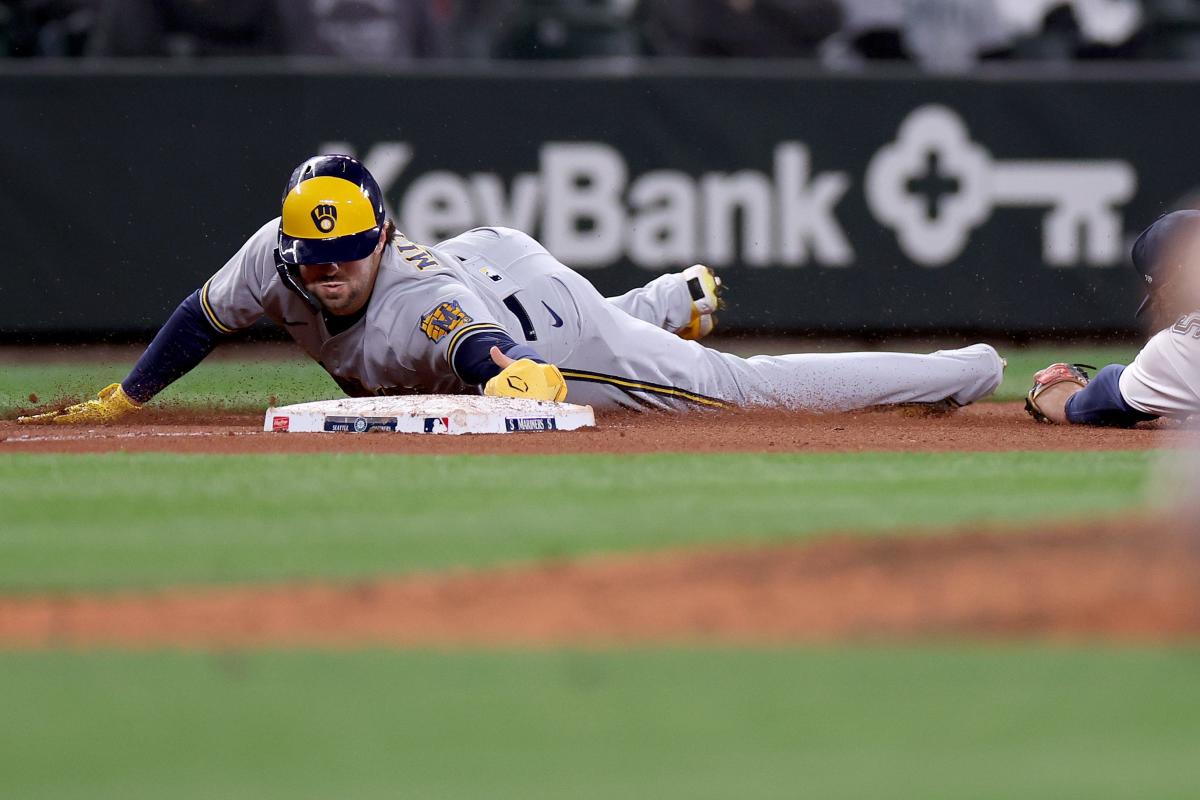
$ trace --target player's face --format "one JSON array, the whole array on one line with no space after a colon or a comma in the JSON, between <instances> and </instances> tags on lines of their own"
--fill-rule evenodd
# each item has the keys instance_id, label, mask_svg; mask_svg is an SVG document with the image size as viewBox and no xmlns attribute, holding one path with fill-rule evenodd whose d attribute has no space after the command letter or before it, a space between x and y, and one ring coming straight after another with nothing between
<instances>
[{"instance_id":1,"label":"player's face","mask_svg":"<svg viewBox=\"0 0 1200 800\"><path fill-rule=\"evenodd\" d=\"M380 243L368 257L360 260L320 264L300 265L300 277L306 288L331 315L340 316L354 314L363 308L370 298L382 255L383 243L382 237Z\"/></svg>"}]
</instances>

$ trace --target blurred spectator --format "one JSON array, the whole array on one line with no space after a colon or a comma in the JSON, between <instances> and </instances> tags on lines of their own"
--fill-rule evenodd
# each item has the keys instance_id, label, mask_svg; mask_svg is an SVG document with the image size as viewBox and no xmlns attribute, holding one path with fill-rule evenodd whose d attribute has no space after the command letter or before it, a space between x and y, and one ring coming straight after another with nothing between
<instances>
[{"instance_id":1,"label":"blurred spectator","mask_svg":"<svg viewBox=\"0 0 1200 800\"><path fill-rule=\"evenodd\" d=\"M1131 56L1131 46L1143 22L1142 5L1136 0L998 0L1001 14L1014 33L1013 57L1022 60L1061 60L1082 57L1118 56Z\"/></svg>"},{"instance_id":2,"label":"blurred spectator","mask_svg":"<svg viewBox=\"0 0 1200 800\"><path fill-rule=\"evenodd\" d=\"M640 54L640 42L634 19L637 0L504 0L491 2L476 0L464 3L460 13L464 22L474 22L464 27L465 43L479 52L482 37L487 42L482 50L493 57L531 59L633 56Z\"/></svg>"},{"instance_id":3,"label":"blurred spectator","mask_svg":"<svg viewBox=\"0 0 1200 800\"><path fill-rule=\"evenodd\" d=\"M278 0L278 14L282 24L285 54L301 56L332 57L364 61L379 61L448 55L448 36L453 7L448 0L433 3L426 0Z\"/></svg>"},{"instance_id":4,"label":"blurred spectator","mask_svg":"<svg viewBox=\"0 0 1200 800\"><path fill-rule=\"evenodd\" d=\"M377 62L431 57L544 59L601 56L752 57L819 58L824 65L837 69L854 68L874 60L907 60L933 72L963 72L988 59L1055 61L1102 59L1200 60L1200 0L0 0L0 56L306 56Z\"/></svg>"},{"instance_id":5,"label":"blurred spectator","mask_svg":"<svg viewBox=\"0 0 1200 800\"><path fill-rule=\"evenodd\" d=\"M1011 46L1011 31L1002 18L994 0L841 0L844 17L843 29L824 46L822 56L826 64L836 67L853 66L866 60L902 59L915 61L924 68L938 72L959 72L969 69L982 57Z\"/></svg>"},{"instance_id":6,"label":"blurred spectator","mask_svg":"<svg viewBox=\"0 0 1200 800\"><path fill-rule=\"evenodd\" d=\"M103 12L89 51L92 55L117 56L234 56L285 55L325 57L372 61L441 55L446 54L446 32L451 4L446 0L223 0L103 0ZM442 10L446 18L439 25L434 12Z\"/></svg>"},{"instance_id":7,"label":"blurred spectator","mask_svg":"<svg viewBox=\"0 0 1200 800\"><path fill-rule=\"evenodd\" d=\"M1138 57L1154 59L1177 59L1200 60L1200 2L1196 0L1144 0L1147 18L1144 33L1139 44Z\"/></svg>"},{"instance_id":8,"label":"blurred spectator","mask_svg":"<svg viewBox=\"0 0 1200 800\"><path fill-rule=\"evenodd\" d=\"M842 30L823 47L823 59L829 66L844 67L875 59L907 59L933 72L961 72L969 70L981 60L995 58L1068 59L1093 51L1117 52L1137 31L1143 18L1138 0L841 0L846 19Z\"/></svg>"},{"instance_id":9,"label":"blurred spectator","mask_svg":"<svg viewBox=\"0 0 1200 800\"><path fill-rule=\"evenodd\" d=\"M103 0L100 17L89 48L89 54L103 56L247 56L282 53L282 42L273 0Z\"/></svg>"},{"instance_id":10,"label":"blurred spectator","mask_svg":"<svg viewBox=\"0 0 1200 800\"><path fill-rule=\"evenodd\" d=\"M0 56L76 56L83 53L96 16L93 0L12 0L0 3Z\"/></svg>"},{"instance_id":11,"label":"blurred spectator","mask_svg":"<svg viewBox=\"0 0 1200 800\"><path fill-rule=\"evenodd\" d=\"M22 26L18 14L15 2L0 2L0 57L18 54L22 37L21 30Z\"/></svg>"},{"instance_id":12,"label":"blurred spectator","mask_svg":"<svg viewBox=\"0 0 1200 800\"><path fill-rule=\"evenodd\" d=\"M650 54L665 56L720 57L812 57L819 43L839 29L841 16L837 0L695 0L691 3L672 0L644 0L643 32Z\"/></svg>"},{"instance_id":13,"label":"blurred spectator","mask_svg":"<svg viewBox=\"0 0 1200 800\"><path fill-rule=\"evenodd\" d=\"M498 42L508 35L505 22L514 18L520 0L453 0L451 39L455 57L486 58L492 57Z\"/></svg>"}]
</instances>

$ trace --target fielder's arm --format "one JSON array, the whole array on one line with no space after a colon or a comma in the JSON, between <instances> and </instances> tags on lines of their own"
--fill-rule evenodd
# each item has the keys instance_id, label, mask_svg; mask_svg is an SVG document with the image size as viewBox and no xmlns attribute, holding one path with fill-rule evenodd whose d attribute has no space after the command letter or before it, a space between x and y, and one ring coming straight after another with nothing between
<instances>
[{"instance_id":1,"label":"fielder's arm","mask_svg":"<svg viewBox=\"0 0 1200 800\"><path fill-rule=\"evenodd\" d=\"M1091 379L1081 366L1057 363L1035 373L1033 386L1027 395L1026 410L1039 422L1120 427L1131 427L1139 422L1157 419L1156 415L1147 413L1131 406L1120 391L1120 378L1125 369L1124 365L1112 364L1102 369Z\"/></svg>"}]
</instances>

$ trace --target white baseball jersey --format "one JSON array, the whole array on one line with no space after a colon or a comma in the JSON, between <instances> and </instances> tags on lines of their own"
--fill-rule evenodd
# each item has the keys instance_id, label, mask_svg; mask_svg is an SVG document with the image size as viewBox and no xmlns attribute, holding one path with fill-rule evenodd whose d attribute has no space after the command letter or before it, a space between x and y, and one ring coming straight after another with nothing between
<instances>
[{"instance_id":1,"label":"white baseball jersey","mask_svg":"<svg viewBox=\"0 0 1200 800\"><path fill-rule=\"evenodd\" d=\"M1180 318L1175 324L1159 332L1149 340L1134 360L1122 373L1119 379L1120 393L1129 405L1140 411L1160 416L1179 417L1200 413L1200 312L1194 312Z\"/></svg>"},{"instance_id":2,"label":"white baseball jersey","mask_svg":"<svg viewBox=\"0 0 1200 800\"><path fill-rule=\"evenodd\" d=\"M201 290L201 302L208 321L221 332L243 328L265 315L279 324L351 394L475 392L453 370L455 351L474 334L499 328L561 369L568 383L568 401L604 408L618 407L681 410L701 406L760 405L813 410L841 410L896 403L951 401L964 405L992 392L1001 382L1003 361L985 344L924 355L888 353L810 354L740 358L682 339L672 333L691 318L692 300L681 275L664 275L618 298L604 299L584 277L558 262L541 244L522 232L504 228L477 228L434 246L420 246L399 235L385 250L372 296L363 317L342 333L331 334L322 318L281 281L274 266L277 220L265 224Z\"/></svg>"}]
</instances>

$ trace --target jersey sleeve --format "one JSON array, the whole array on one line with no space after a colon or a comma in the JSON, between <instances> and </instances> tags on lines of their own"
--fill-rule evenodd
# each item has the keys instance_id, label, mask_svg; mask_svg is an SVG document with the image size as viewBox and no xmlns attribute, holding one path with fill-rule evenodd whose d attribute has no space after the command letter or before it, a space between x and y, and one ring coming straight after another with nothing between
<instances>
[{"instance_id":1,"label":"jersey sleeve","mask_svg":"<svg viewBox=\"0 0 1200 800\"><path fill-rule=\"evenodd\" d=\"M196 366L215 348L222 336L205 321L200 302L200 292L196 291L183 301L156 335L126 378L121 383L127 395L136 402L145 403Z\"/></svg>"},{"instance_id":2,"label":"jersey sleeve","mask_svg":"<svg viewBox=\"0 0 1200 800\"><path fill-rule=\"evenodd\" d=\"M1200 341L1196 334L1200 333L1200 315L1189 315L1151 338L1130 365L1120 376L1119 387L1122 396L1131 406L1146 413L1159 416L1180 417L1200 413L1200 397L1197 383L1200 379Z\"/></svg>"},{"instance_id":3,"label":"jersey sleeve","mask_svg":"<svg viewBox=\"0 0 1200 800\"><path fill-rule=\"evenodd\" d=\"M1074 424L1123 427L1131 427L1139 422L1151 420L1157 416L1132 407L1122 396L1119 386L1120 378L1126 368L1118 364L1110 364L1099 371L1085 387L1068 398L1065 408L1066 419Z\"/></svg>"},{"instance_id":4,"label":"jersey sleeve","mask_svg":"<svg viewBox=\"0 0 1200 800\"><path fill-rule=\"evenodd\" d=\"M279 220L272 220L259 229L226 264L202 286L199 297L202 313L209 324L219 333L230 333L250 326L264 315L262 300L269 283L276 277L274 255Z\"/></svg>"},{"instance_id":5,"label":"jersey sleeve","mask_svg":"<svg viewBox=\"0 0 1200 800\"><path fill-rule=\"evenodd\" d=\"M496 347L505 355L514 360L528 359L538 363L546 363L536 350L527 345L517 343L505 332L490 329L473 334L464 340L455 352L451 365L454 372L465 384L482 386L502 371L491 357L491 348Z\"/></svg>"},{"instance_id":6,"label":"jersey sleeve","mask_svg":"<svg viewBox=\"0 0 1200 800\"><path fill-rule=\"evenodd\" d=\"M388 337L393 357L415 374L427 378L434 385L450 382L475 386L499 372L498 366L493 373L480 356L481 342L487 343L487 348L494 344L511 353L515 347L520 354L512 357L537 357L531 349L518 346L481 298L460 282L447 278L438 281L404 304L405 308L393 317L393 327Z\"/></svg>"}]
</instances>

